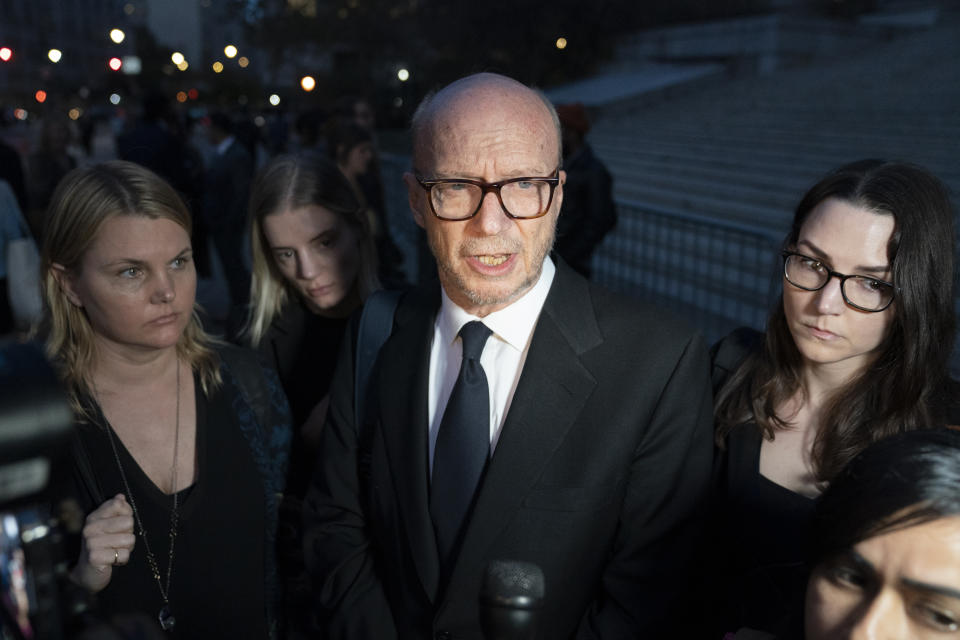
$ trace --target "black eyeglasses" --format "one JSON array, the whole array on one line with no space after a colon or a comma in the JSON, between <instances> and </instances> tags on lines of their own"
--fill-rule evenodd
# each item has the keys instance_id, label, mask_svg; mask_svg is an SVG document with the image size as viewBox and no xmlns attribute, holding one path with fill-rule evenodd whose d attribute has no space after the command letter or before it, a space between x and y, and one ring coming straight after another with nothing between
<instances>
[{"instance_id":1,"label":"black eyeglasses","mask_svg":"<svg viewBox=\"0 0 960 640\"><path fill-rule=\"evenodd\" d=\"M815 291L823 289L832 277L839 278L842 297L846 303L859 310L867 312L879 312L887 308L892 302L895 296L895 288L893 284L872 277L859 275L845 275L832 270L819 260L799 253L786 251L782 253L784 260L784 276L790 284L804 290Z\"/></svg>"},{"instance_id":2,"label":"black eyeglasses","mask_svg":"<svg viewBox=\"0 0 960 640\"><path fill-rule=\"evenodd\" d=\"M450 221L458 221L470 219L477 214L487 193L492 192L496 194L501 207L508 216L515 219L533 219L545 215L549 210L556 187L559 183L559 166L554 172L553 177L520 177L493 183L477 180L459 178L427 180L417 176L417 181L428 193L431 210L437 218Z\"/></svg>"}]
</instances>

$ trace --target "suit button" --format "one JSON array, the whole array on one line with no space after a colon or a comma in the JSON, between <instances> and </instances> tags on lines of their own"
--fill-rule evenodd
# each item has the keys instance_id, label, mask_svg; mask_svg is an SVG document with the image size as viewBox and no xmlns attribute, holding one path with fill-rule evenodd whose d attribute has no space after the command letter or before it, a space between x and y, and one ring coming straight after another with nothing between
<instances>
[{"instance_id":1,"label":"suit button","mask_svg":"<svg viewBox=\"0 0 960 640\"><path fill-rule=\"evenodd\" d=\"M442 630L437 632L433 635L435 640L451 640L452 636L449 631Z\"/></svg>"}]
</instances>

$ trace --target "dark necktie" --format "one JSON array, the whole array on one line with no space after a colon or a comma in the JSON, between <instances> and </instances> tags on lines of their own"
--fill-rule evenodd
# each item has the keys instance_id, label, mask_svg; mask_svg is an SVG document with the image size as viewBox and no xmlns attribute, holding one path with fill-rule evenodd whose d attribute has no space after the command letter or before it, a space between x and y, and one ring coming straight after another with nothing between
<instances>
[{"instance_id":1,"label":"dark necktie","mask_svg":"<svg viewBox=\"0 0 960 640\"><path fill-rule=\"evenodd\" d=\"M435 445L431 486L430 509L442 565L448 565L473 501L479 481L489 457L490 444L489 429L489 394L487 380L480 359L486 340L492 331L479 321L472 321L462 327L459 334L463 344L463 357L459 373L442 418Z\"/></svg>"}]
</instances>

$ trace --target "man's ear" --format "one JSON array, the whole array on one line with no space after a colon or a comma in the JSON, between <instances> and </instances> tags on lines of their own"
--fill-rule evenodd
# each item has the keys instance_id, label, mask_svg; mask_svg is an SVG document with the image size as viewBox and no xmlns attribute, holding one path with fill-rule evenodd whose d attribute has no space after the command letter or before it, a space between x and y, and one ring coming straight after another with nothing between
<instances>
[{"instance_id":1,"label":"man's ear","mask_svg":"<svg viewBox=\"0 0 960 640\"><path fill-rule=\"evenodd\" d=\"M408 190L408 202L415 221L420 228L425 228L424 212L424 207L428 206L424 197L426 193L417 181L413 173L409 172L405 172L403 178Z\"/></svg>"},{"instance_id":2,"label":"man's ear","mask_svg":"<svg viewBox=\"0 0 960 640\"><path fill-rule=\"evenodd\" d=\"M73 277L66 267L58 263L53 263L51 266L53 276L62 292L73 305L79 308L83 307L82 301L75 288Z\"/></svg>"},{"instance_id":3,"label":"man's ear","mask_svg":"<svg viewBox=\"0 0 960 640\"><path fill-rule=\"evenodd\" d=\"M561 209L563 198L563 187L565 184L567 176L566 172L560 169L559 174L559 183L555 189L554 197L558 211Z\"/></svg>"}]
</instances>

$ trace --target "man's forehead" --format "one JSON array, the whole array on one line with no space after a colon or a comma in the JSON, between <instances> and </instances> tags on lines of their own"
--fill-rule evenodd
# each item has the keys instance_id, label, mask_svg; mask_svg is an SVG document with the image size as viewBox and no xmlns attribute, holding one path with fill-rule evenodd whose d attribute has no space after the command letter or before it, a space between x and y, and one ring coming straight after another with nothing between
<instances>
[{"instance_id":1,"label":"man's forehead","mask_svg":"<svg viewBox=\"0 0 960 640\"><path fill-rule=\"evenodd\" d=\"M414 155L428 150L439 142L449 144L450 140L488 136L501 129L510 131L510 135L527 139L533 137L551 141L559 147L558 127L551 109L541 94L510 78L490 73L481 73L455 81L430 98L419 108L414 120Z\"/></svg>"},{"instance_id":2,"label":"man's forehead","mask_svg":"<svg viewBox=\"0 0 960 640\"><path fill-rule=\"evenodd\" d=\"M468 108L438 112L422 132L421 148L424 164L437 164L436 169L454 171L492 163L499 165L502 170L519 175L531 175L530 170L552 171L558 160L558 137L547 112L530 109L520 110L495 107L490 109Z\"/></svg>"}]
</instances>

